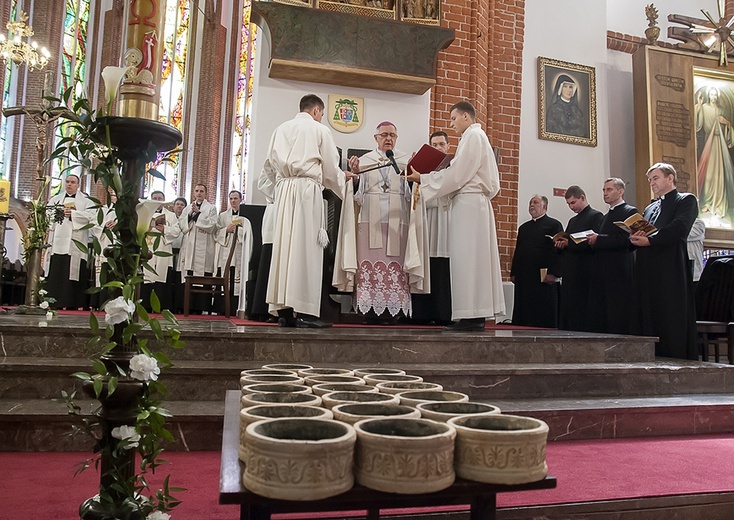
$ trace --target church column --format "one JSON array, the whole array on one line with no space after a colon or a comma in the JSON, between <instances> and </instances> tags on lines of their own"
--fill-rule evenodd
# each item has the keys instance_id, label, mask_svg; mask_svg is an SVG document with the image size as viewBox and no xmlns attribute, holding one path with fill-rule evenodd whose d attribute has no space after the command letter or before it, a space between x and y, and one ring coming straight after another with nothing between
<instances>
[{"instance_id":1,"label":"church column","mask_svg":"<svg viewBox=\"0 0 734 520\"><path fill-rule=\"evenodd\" d=\"M220 22L222 9L221 0L214 2L207 1L203 17L199 11L196 24L202 24L200 52L201 60L198 74L193 74L188 96L194 95L197 99L195 106L195 120L196 128L194 142L189 144L189 148L193 154L190 176L192 189L195 184L203 184L207 186L208 200L215 204L222 197L218 187L223 186L225 192L228 180L220 177L220 149L223 85L225 74L224 58L226 54L227 32ZM191 198L191 193L185 193L187 200ZM196 29L194 34L200 33Z\"/></svg>"},{"instance_id":2,"label":"church column","mask_svg":"<svg viewBox=\"0 0 734 520\"><path fill-rule=\"evenodd\" d=\"M517 224L516 219L518 177L522 56L525 0L498 0L482 1L448 0L442 4L442 26L455 28L456 39L449 48L439 53L437 85L432 89L430 122L432 131L445 130L450 136L451 145L456 146L458 139L450 130L448 111L452 104L463 99L472 101L477 108L479 121L483 123L493 146L500 149L498 160L501 179L501 193L493 202L496 217L503 276L508 277Z\"/></svg>"}]
</instances>

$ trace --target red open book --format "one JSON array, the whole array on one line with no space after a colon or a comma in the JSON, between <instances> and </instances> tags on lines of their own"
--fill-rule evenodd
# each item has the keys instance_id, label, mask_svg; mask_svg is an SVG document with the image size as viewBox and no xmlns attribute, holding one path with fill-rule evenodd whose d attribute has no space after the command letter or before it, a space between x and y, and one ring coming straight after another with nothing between
<instances>
[{"instance_id":1,"label":"red open book","mask_svg":"<svg viewBox=\"0 0 734 520\"><path fill-rule=\"evenodd\" d=\"M448 165L453 155L449 155L444 153L439 150L434 148L427 144L424 144L414 156L410 159L406 171L408 174L412 172L411 167L420 173L423 174L444 168Z\"/></svg>"}]
</instances>

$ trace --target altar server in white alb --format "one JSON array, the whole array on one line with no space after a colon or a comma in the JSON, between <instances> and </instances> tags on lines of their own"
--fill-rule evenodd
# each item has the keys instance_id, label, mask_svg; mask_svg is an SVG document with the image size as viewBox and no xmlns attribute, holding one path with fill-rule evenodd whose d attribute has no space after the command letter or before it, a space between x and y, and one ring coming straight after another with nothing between
<instances>
[{"instance_id":1,"label":"altar server in white alb","mask_svg":"<svg viewBox=\"0 0 734 520\"><path fill-rule=\"evenodd\" d=\"M212 275L214 271L215 247L216 243L214 238L218 216L216 207L206 200L207 188L202 183L194 186L194 200L182 213L179 219L179 225L184 236L179 257L181 268L182 276L191 275L199 276L206 275ZM198 312L210 310L211 302L205 301L202 294L195 294L198 298L193 298L191 308Z\"/></svg>"},{"instance_id":2,"label":"altar server in white alb","mask_svg":"<svg viewBox=\"0 0 734 520\"><path fill-rule=\"evenodd\" d=\"M85 228L88 224L97 222L97 210L92 209L94 204L80 189L80 179L77 175L69 174L65 178L63 191L50 199L48 205L52 210L48 241L50 247L45 253L44 268L48 282L45 288L50 296L56 299L55 308L75 309L88 306L88 298L84 291L89 287L90 277L90 268L87 264L87 254L79 249L74 241L87 245L90 238L90 228Z\"/></svg>"},{"instance_id":3,"label":"altar server in white alb","mask_svg":"<svg viewBox=\"0 0 734 520\"><path fill-rule=\"evenodd\" d=\"M150 309L150 294L153 289L160 302L162 309L172 309L175 295L173 256L173 244L181 237L181 231L176 214L162 206L165 202L165 194L160 191L155 191L151 193L151 200L161 201L161 205L153 215L150 225L150 231L160 233L161 237L147 236L148 247L154 256L147 262L154 272L147 269L143 270L144 283L141 291L142 302L146 309ZM155 255L156 252L166 253L172 256L165 256Z\"/></svg>"},{"instance_id":4,"label":"altar server in white alb","mask_svg":"<svg viewBox=\"0 0 734 520\"><path fill-rule=\"evenodd\" d=\"M324 102L317 96L309 93L300 100L300 112L295 118L280 125L274 132L258 185L265 196L273 200L275 211L272 258L266 300L272 310L278 310L279 326L323 327L329 325L319 321L322 284L323 250L329 243L325 227L325 215L322 191L325 187L342 197L345 184L345 173L341 171L336 146L328 128L320 123L324 114Z\"/></svg>"},{"instance_id":5,"label":"altar server in white alb","mask_svg":"<svg viewBox=\"0 0 734 520\"><path fill-rule=\"evenodd\" d=\"M500 183L496 160L488 139L480 124L475 122L476 113L472 104L465 100L454 105L450 112L451 126L461 137L455 156L447 168L421 175L413 169L408 179L420 183L420 195L426 201L445 196L449 196L449 247L453 325L449 326L449 330L484 330L485 318L505 313L495 219L491 199L499 193Z\"/></svg>"},{"instance_id":6,"label":"altar server in white alb","mask_svg":"<svg viewBox=\"0 0 734 520\"><path fill-rule=\"evenodd\" d=\"M242 272L246 283L249 267L249 259L252 252L252 228L249 220L239 214L240 205L242 201L242 193L237 190L233 190L228 193L229 207L218 215L217 230L215 237L217 244L215 263L215 270L219 276L223 276L226 265L233 243L233 238L237 236L234 253L230 266L230 279L232 299L230 308L237 309L240 291L240 284L243 279ZM224 301L222 297L215 296L215 311L220 314L224 312Z\"/></svg>"}]
</instances>

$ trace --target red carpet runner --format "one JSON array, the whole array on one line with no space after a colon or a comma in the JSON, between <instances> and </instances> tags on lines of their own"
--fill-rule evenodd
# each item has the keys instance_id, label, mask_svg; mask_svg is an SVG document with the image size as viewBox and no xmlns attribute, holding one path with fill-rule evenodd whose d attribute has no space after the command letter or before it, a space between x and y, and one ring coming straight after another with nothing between
<instances>
[{"instance_id":1,"label":"red carpet runner","mask_svg":"<svg viewBox=\"0 0 734 520\"><path fill-rule=\"evenodd\" d=\"M565 503L656 496L734 491L734 436L709 436L558 442L549 444L547 454L550 472L558 478L558 488L554 490L523 492L498 497L499 507ZM61 520L78 518L76 509L83 500L96 493L98 476L91 469L74 478L74 466L87 456L83 453L0 453L0 484L1 494L0 520L34 519ZM166 474L171 473L171 485L189 488L178 495L184 502L172 512L172 520L236 520L239 516L237 506L218 505L219 452L171 452L163 455L171 464L150 481L158 486ZM313 515L279 515L280 519L319 518Z\"/></svg>"}]
</instances>

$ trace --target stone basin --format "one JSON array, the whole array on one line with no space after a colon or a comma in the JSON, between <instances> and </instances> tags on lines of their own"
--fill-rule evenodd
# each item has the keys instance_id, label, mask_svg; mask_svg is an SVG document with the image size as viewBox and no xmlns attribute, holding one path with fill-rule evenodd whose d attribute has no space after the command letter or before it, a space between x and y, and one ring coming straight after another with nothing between
<instances>
[{"instance_id":1,"label":"stone basin","mask_svg":"<svg viewBox=\"0 0 734 520\"><path fill-rule=\"evenodd\" d=\"M535 418L498 414L485 416L462 416L449 419L448 423L457 429L456 448L456 473L463 478L486 483L501 484L522 484L541 480L547 476L546 449L548 427L546 423Z\"/></svg>"},{"instance_id":2,"label":"stone basin","mask_svg":"<svg viewBox=\"0 0 734 520\"><path fill-rule=\"evenodd\" d=\"M334 419L340 421L350 424L354 424L365 419L389 417L412 418L420 418L420 412L414 408L396 404L370 403L344 403L335 405L332 409L334 415Z\"/></svg>"},{"instance_id":3,"label":"stone basin","mask_svg":"<svg viewBox=\"0 0 734 520\"><path fill-rule=\"evenodd\" d=\"M329 410L318 406L295 405L280 404L276 405L259 405L240 410L240 430L238 452L239 459L243 462L247 462L246 429L248 425L261 420L288 417L302 417L328 419L333 419L333 413Z\"/></svg>"},{"instance_id":4,"label":"stone basin","mask_svg":"<svg viewBox=\"0 0 734 520\"><path fill-rule=\"evenodd\" d=\"M374 367L372 368L363 368L354 370L354 375L359 377L363 377L370 374L373 375L381 374L379 375L404 375L406 374L404 370L391 368Z\"/></svg>"},{"instance_id":5,"label":"stone basin","mask_svg":"<svg viewBox=\"0 0 734 520\"><path fill-rule=\"evenodd\" d=\"M297 376L297 375L290 373L292 374L280 375L267 374L261 375L246 375L240 377L240 385L244 386L257 383L277 383L300 384L304 384L304 379Z\"/></svg>"},{"instance_id":6,"label":"stone basin","mask_svg":"<svg viewBox=\"0 0 734 520\"><path fill-rule=\"evenodd\" d=\"M309 376L304 379L304 384L312 386L315 384L328 383L351 383L364 385L365 383L364 379L355 376L343 375L319 375L317 376Z\"/></svg>"},{"instance_id":7,"label":"stone basin","mask_svg":"<svg viewBox=\"0 0 734 520\"><path fill-rule=\"evenodd\" d=\"M264 369L250 369L242 370L240 374L241 376L258 375L294 375L293 371L274 369Z\"/></svg>"},{"instance_id":8,"label":"stone basin","mask_svg":"<svg viewBox=\"0 0 734 520\"><path fill-rule=\"evenodd\" d=\"M367 384L373 386L379 383L386 382L395 381L399 381L403 382L408 381L412 381L419 382L423 381L422 377L418 376L403 374L368 374L363 377Z\"/></svg>"},{"instance_id":9,"label":"stone basin","mask_svg":"<svg viewBox=\"0 0 734 520\"><path fill-rule=\"evenodd\" d=\"M371 385L352 383L321 383L311 386L312 390L316 395L323 396L323 394L334 392L368 392L377 393L377 389Z\"/></svg>"},{"instance_id":10,"label":"stone basin","mask_svg":"<svg viewBox=\"0 0 734 520\"><path fill-rule=\"evenodd\" d=\"M352 370L340 368L327 368L311 367L313 368L303 369L298 371L298 375L303 378L322 375L341 375L352 376L354 375Z\"/></svg>"},{"instance_id":11,"label":"stone basin","mask_svg":"<svg viewBox=\"0 0 734 520\"><path fill-rule=\"evenodd\" d=\"M354 428L348 424L331 420L304 418L280 418L260 421L250 424L246 429L247 460L243 477L243 485L252 492L273 499L304 501L324 499L345 492L354 485L353 465L356 436Z\"/></svg>"},{"instance_id":12,"label":"stone basin","mask_svg":"<svg viewBox=\"0 0 734 520\"><path fill-rule=\"evenodd\" d=\"M405 494L418 494L435 492L451 486L455 479L454 466L454 441L456 432L452 425L423 419L401 418L383 418L365 419L354 424L358 439L355 460L355 477L358 483L369 488L386 492Z\"/></svg>"},{"instance_id":13,"label":"stone basin","mask_svg":"<svg viewBox=\"0 0 734 520\"><path fill-rule=\"evenodd\" d=\"M322 395L323 405L327 408L331 409L336 405L346 403L368 403L399 404L398 397L387 394L382 394L375 392L339 392L326 393Z\"/></svg>"},{"instance_id":14,"label":"stone basin","mask_svg":"<svg viewBox=\"0 0 734 520\"><path fill-rule=\"evenodd\" d=\"M469 400L467 395L459 392L447 391L419 390L417 391L405 391L397 394L400 399L400 404L416 407L419 403L426 402L465 402Z\"/></svg>"},{"instance_id":15,"label":"stone basin","mask_svg":"<svg viewBox=\"0 0 734 520\"><path fill-rule=\"evenodd\" d=\"M242 386L242 394L244 395L250 393L303 393L307 394L312 393L311 387L303 385L284 383L254 383L252 384Z\"/></svg>"},{"instance_id":16,"label":"stone basin","mask_svg":"<svg viewBox=\"0 0 734 520\"><path fill-rule=\"evenodd\" d=\"M439 384L422 381L393 381L378 383L374 386L382 393L395 394L406 391L431 390L442 391L443 387Z\"/></svg>"},{"instance_id":17,"label":"stone basin","mask_svg":"<svg viewBox=\"0 0 734 520\"><path fill-rule=\"evenodd\" d=\"M425 402L417 404L416 409L420 411L422 417L441 422L445 422L454 417L469 415L473 416L498 414L502 411L497 407L489 404L474 402Z\"/></svg>"},{"instance_id":18,"label":"stone basin","mask_svg":"<svg viewBox=\"0 0 734 520\"><path fill-rule=\"evenodd\" d=\"M241 401L242 408L247 407L271 404L274 405L299 405L322 406L322 398L314 394L296 393L284 393L273 392L269 393L251 393L242 396Z\"/></svg>"},{"instance_id":19,"label":"stone basin","mask_svg":"<svg viewBox=\"0 0 734 520\"><path fill-rule=\"evenodd\" d=\"M313 368L311 365L294 363L274 363L270 364L262 365L262 369L270 369L283 370L291 372L296 373L300 370L303 370Z\"/></svg>"}]
</instances>

